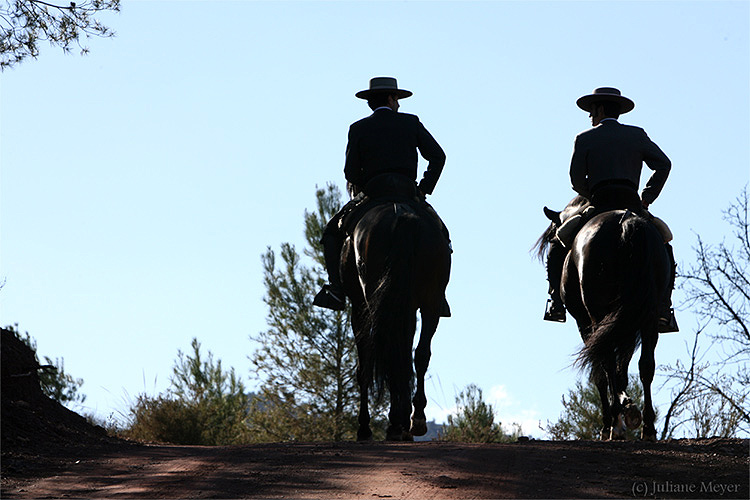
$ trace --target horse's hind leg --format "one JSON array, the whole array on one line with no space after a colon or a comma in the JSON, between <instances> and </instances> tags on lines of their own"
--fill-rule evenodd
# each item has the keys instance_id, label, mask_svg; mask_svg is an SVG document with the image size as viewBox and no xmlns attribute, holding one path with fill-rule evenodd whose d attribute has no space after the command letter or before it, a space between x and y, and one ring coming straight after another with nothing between
<instances>
[{"instance_id":1,"label":"horse's hind leg","mask_svg":"<svg viewBox=\"0 0 750 500\"><path fill-rule=\"evenodd\" d=\"M395 383L389 384L389 390L391 397L391 407L389 413L389 425L386 435L386 440L391 441L413 441L413 436L408 429L409 416L411 409L411 402L409 396L409 385L408 381L395 381Z\"/></svg>"},{"instance_id":2,"label":"horse's hind leg","mask_svg":"<svg viewBox=\"0 0 750 500\"><path fill-rule=\"evenodd\" d=\"M642 431L642 440L656 441L655 414L653 407L651 395L651 385L655 371L655 358L654 356L658 335L655 327L652 332L647 335L643 335L641 350L641 356L639 362L639 371L644 393L644 408L643 412L644 424Z\"/></svg>"},{"instance_id":3,"label":"horse's hind leg","mask_svg":"<svg viewBox=\"0 0 750 500\"><path fill-rule=\"evenodd\" d=\"M599 367L592 368L591 379L598 391L601 403L602 418L603 426L601 430L600 437L601 440L609 440L611 436L612 424L613 419L612 418L608 389L608 383L606 373Z\"/></svg>"},{"instance_id":4,"label":"horse's hind leg","mask_svg":"<svg viewBox=\"0 0 750 500\"><path fill-rule=\"evenodd\" d=\"M358 358L357 371L357 377L360 393L360 403L359 407L357 441L367 441L372 439L372 432L370 426L369 399L369 388L371 383L373 370L371 346L368 340L368 336L363 334L363 328L365 328L365 324L362 313L363 308L353 305L351 322L357 345Z\"/></svg>"},{"instance_id":5,"label":"horse's hind leg","mask_svg":"<svg viewBox=\"0 0 750 500\"><path fill-rule=\"evenodd\" d=\"M362 357L360 354L360 362L357 367L357 377L360 390L360 402L358 420L359 427L357 433L357 441L367 441L372 439L372 432L370 426L369 399L369 387L372 370L371 364L362 361Z\"/></svg>"},{"instance_id":6,"label":"horse's hind leg","mask_svg":"<svg viewBox=\"0 0 750 500\"><path fill-rule=\"evenodd\" d=\"M422 324L419 342L415 351L416 387L416 391L413 400L414 412L411 418L411 426L410 431L413 436L424 436L427 432L427 423L424 411L427 403L426 395L424 386L425 378L431 356L431 340L437 328L439 320L439 314L435 312L426 313L422 310Z\"/></svg>"},{"instance_id":7,"label":"horse's hind leg","mask_svg":"<svg viewBox=\"0 0 750 500\"><path fill-rule=\"evenodd\" d=\"M629 429L637 429L642 424L642 415L640 410L627 393L627 387L629 382L628 373L628 368L633 354L627 355L621 355L618 357L617 374L617 383L620 391L618 396L625 425Z\"/></svg>"},{"instance_id":8,"label":"horse's hind leg","mask_svg":"<svg viewBox=\"0 0 750 500\"><path fill-rule=\"evenodd\" d=\"M610 437L613 440L625 440L627 426L623 414L623 403L627 402L624 398L625 394L619 369L618 363L613 352L605 362L603 367L607 377L609 390L612 397L610 409L612 420L612 427ZM627 373L625 379L627 381Z\"/></svg>"}]
</instances>

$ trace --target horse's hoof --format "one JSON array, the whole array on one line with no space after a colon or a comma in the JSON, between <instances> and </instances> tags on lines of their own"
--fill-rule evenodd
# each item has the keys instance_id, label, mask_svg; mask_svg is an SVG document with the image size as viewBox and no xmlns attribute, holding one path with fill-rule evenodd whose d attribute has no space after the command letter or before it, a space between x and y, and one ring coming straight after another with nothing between
<instances>
[{"instance_id":1,"label":"horse's hoof","mask_svg":"<svg viewBox=\"0 0 750 500\"><path fill-rule=\"evenodd\" d=\"M366 433L358 431L357 436L357 441L360 442L366 442L371 441L373 440L373 436L372 432L368 430L370 432L366 432Z\"/></svg>"},{"instance_id":2,"label":"horse's hoof","mask_svg":"<svg viewBox=\"0 0 750 500\"><path fill-rule=\"evenodd\" d=\"M647 431L645 427L644 427L642 431L641 438L643 441L650 442L656 442L657 440L656 434L656 430L649 430Z\"/></svg>"},{"instance_id":3,"label":"horse's hoof","mask_svg":"<svg viewBox=\"0 0 750 500\"><path fill-rule=\"evenodd\" d=\"M400 428L396 429L393 429L389 428L386 432L385 442L386 441L402 441L403 432L402 432Z\"/></svg>"},{"instance_id":4,"label":"horse's hoof","mask_svg":"<svg viewBox=\"0 0 750 500\"><path fill-rule=\"evenodd\" d=\"M412 436L424 436L427 432L427 424L425 419L412 419L411 424L410 432Z\"/></svg>"},{"instance_id":5,"label":"horse's hoof","mask_svg":"<svg viewBox=\"0 0 750 500\"><path fill-rule=\"evenodd\" d=\"M410 441L414 441L413 435L410 432L401 430L389 430L386 434L386 441L394 441L399 442Z\"/></svg>"},{"instance_id":6,"label":"horse's hoof","mask_svg":"<svg viewBox=\"0 0 750 500\"><path fill-rule=\"evenodd\" d=\"M614 429L613 428L610 438L610 440L615 441L622 441L626 439L626 435L624 433L620 434L621 433L616 433Z\"/></svg>"},{"instance_id":7,"label":"horse's hoof","mask_svg":"<svg viewBox=\"0 0 750 500\"><path fill-rule=\"evenodd\" d=\"M641 425L642 421L642 415L640 411L635 404L628 404L624 409L624 413L625 423L628 429L637 429Z\"/></svg>"},{"instance_id":8,"label":"horse's hoof","mask_svg":"<svg viewBox=\"0 0 750 500\"><path fill-rule=\"evenodd\" d=\"M612 427L610 437L611 440L626 440L626 425L622 414L618 415L616 424Z\"/></svg>"}]
</instances>

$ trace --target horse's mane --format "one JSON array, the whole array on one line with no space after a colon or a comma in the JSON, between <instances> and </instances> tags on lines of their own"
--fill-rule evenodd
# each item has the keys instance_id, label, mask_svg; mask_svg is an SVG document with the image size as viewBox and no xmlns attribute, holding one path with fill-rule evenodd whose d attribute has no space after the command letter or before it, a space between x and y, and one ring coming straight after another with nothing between
<instances>
[{"instance_id":1,"label":"horse's mane","mask_svg":"<svg viewBox=\"0 0 750 500\"><path fill-rule=\"evenodd\" d=\"M532 247L531 252L535 252L537 257L540 261L544 261L550 244L556 236L556 232L559 225L553 220ZM590 202L584 197L577 194L559 214L559 220L564 221L572 215L581 211Z\"/></svg>"}]
</instances>

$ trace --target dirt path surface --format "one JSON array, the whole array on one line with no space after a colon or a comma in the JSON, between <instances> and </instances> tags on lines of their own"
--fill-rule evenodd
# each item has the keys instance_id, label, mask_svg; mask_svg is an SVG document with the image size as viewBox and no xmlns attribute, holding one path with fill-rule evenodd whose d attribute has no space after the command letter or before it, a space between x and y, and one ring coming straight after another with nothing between
<instances>
[{"instance_id":1,"label":"dirt path surface","mask_svg":"<svg viewBox=\"0 0 750 500\"><path fill-rule=\"evenodd\" d=\"M278 444L220 447L144 445L113 439L103 430L42 394L36 372L38 367L32 351L6 329L2 330L0 442L2 487L0 493L3 498L317 498L343 499L412 498L418 499L535 498L750 498L750 440L731 439L681 440L657 443L581 441L571 442L524 441L511 444L479 445L436 442L416 443L342 443Z\"/></svg>"},{"instance_id":2,"label":"dirt path surface","mask_svg":"<svg viewBox=\"0 0 750 500\"><path fill-rule=\"evenodd\" d=\"M284 444L214 447L115 444L79 450L73 456L7 457L4 462L2 496L8 498L425 498L749 498L749 441L745 440L709 440L683 440L661 443L619 442L564 442L532 441L498 445L475 445L433 442L393 444L388 443Z\"/></svg>"}]
</instances>

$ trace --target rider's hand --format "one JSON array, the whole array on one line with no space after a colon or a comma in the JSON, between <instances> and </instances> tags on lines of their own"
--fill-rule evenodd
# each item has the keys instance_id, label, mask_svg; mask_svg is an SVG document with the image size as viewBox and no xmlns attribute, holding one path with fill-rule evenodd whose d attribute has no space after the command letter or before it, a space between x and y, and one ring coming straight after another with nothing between
<instances>
[{"instance_id":1,"label":"rider's hand","mask_svg":"<svg viewBox=\"0 0 750 500\"><path fill-rule=\"evenodd\" d=\"M417 195L420 199L424 201L426 200L426 196L424 192L418 187L417 188Z\"/></svg>"},{"instance_id":2,"label":"rider's hand","mask_svg":"<svg viewBox=\"0 0 750 500\"><path fill-rule=\"evenodd\" d=\"M650 204L642 200L642 205L644 209L648 209L649 205Z\"/></svg>"}]
</instances>

